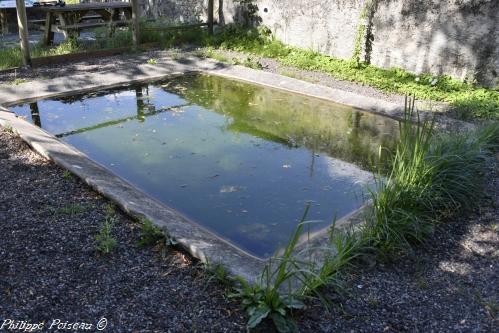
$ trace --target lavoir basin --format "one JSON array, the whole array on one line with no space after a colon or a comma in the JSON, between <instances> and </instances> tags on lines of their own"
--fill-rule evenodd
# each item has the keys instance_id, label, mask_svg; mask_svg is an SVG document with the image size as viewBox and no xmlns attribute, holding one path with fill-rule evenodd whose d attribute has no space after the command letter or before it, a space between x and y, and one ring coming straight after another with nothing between
<instances>
[{"instance_id":1,"label":"lavoir basin","mask_svg":"<svg viewBox=\"0 0 499 333\"><path fill-rule=\"evenodd\" d=\"M11 107L13 112L70 144L133 185L198 224L249 253L261 258L268 258L286 243L302 218L305 208L309 204L307 231L322 229L361 206L365 201L368 188L374 187L370 167L378 154L380 145L390 147L398 131L398 123L394 120L318 99L220 77L197 74L176 77L157 82L130 86L68 97L48 99Z\"/></svg>"}]
</instances>

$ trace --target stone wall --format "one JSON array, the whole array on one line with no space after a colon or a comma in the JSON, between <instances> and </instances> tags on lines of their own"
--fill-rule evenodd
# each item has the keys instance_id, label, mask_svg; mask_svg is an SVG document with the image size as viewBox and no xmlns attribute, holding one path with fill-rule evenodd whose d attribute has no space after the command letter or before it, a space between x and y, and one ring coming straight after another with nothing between
<instances>
[{"instance_id":1,"label":"stone wall","mask_svg":"<svg viewBox=\"0 0 499 333\"><path fill-rule=\"evenodd\" d=\"M290 45L318 51L324 54L346 59L353 56L356 45L360 46L360 58L380 67L400 67L416 73L429 72L436 74L447 74L459 79L476 80L489 86L497 86L499 67L499 0L494 0L253 0L258 7L255 23L269 26L277 38ZM149 16L167 16L183 22L188 22L197 19L205 20L207 0L142 0L145 13ZM235 0L215 0L215 16L221 23L246 22L247 18L239 1ZM368 34L358 34L362 24Z\"/></svg>"},{"instance_id":2,"label":"stone wall","mask_svg":"<svg viewBox=\"0 0 499 333\"><path fill-rule=\"evenodd\" d=\"M156 18L154 19L162 18L166 20L174 22L193 23L203 20L205 20L206 16L207 0L139 0L140 6L142 11L142 15L151 18Z\"/></svg>"}]
</instances>

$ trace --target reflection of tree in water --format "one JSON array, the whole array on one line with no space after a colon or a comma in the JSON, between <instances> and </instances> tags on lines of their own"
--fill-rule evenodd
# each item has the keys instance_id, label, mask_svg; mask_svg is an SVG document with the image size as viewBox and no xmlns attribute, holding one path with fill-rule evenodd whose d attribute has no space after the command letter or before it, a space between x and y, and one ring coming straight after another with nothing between
<instances>
[{"instance_id":1,"label":"reflection of tree in water","mask_svg":"<svg viewBox=\"0 0 499 333\"><path fill-rule=\"evenodd\" d=\"M284 144L290 147L304 146L316 153L325 153L331 156L368 167L377 155L380 145L390 148L393 144L393 138L398 132L398 124L393 120L316 99L215 77L201 75L181 78L169 83L165 89L173 92L193 103L229 117L225 130L245 133ZM311 172L314 160L314 154L311 161Z\"/></svg>"}]
</instances>

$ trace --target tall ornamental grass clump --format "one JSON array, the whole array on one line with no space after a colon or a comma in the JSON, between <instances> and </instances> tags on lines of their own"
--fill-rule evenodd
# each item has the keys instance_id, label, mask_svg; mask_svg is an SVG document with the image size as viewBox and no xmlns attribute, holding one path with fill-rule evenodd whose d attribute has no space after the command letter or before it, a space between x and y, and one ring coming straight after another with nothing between
<instances>
[{"instance_id":1,"label":"tall ornamental grass clump","mask_svg":"<svg viewBox=\"0 0 499 333\"><path fill-rule=\"evenodd\" d=\"M495 123L466 133L436 133L434 120L421 120L414 110L414 101L410 102L406 98L406 108L405 117L400 126L400 139L392 156L387 170L377 165L375 174L376 190L370 191L373 215L368 221L367 230L370 234L371 242L373 246L383 252L397 250L416 242L423 242L436 223L476 205L482 195L483 179L489 165L488 161L497 149L499 141L499 124ZM413 123L414 116L418 120Z\"/></svg>"}]
</instances>

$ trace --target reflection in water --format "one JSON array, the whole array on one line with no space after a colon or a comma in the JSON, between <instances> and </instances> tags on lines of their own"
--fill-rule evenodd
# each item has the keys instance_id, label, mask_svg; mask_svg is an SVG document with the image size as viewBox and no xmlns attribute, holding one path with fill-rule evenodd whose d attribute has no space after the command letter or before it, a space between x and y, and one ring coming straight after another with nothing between
<instances>
[{"instance_id":1,"label":"reflection in water","mask_svg":"<svg viewBox=\"0 0 499 333\"><path fill-rule=\"evenodd\" d=\"M42 127L41 122L38 106L37 102L33 102L35 103L30 103L31 117L34 124L39 127Z\"/></svg>"},{"instance_id":2,"label":"reflection in water","mask_svg":"<svg viewBox=\"0 0 499 333\"><path fill-rule=\"evenodd\" d=\"M172 79L155 84L99 92L70 98L46 100L13 108L14 112L23 116L81 150L90 157L159 200L175 208L193 220L228 239L250 252L263 257L270 255L288 240L302 214L307 201L312 203L308 219L322 220L325 224L313 224L311 229L324 227L335 215L339 218L361 205L366 187L372 180L368 168L380 144L389 147L398 128L397 123L392 120L319 100L221 78L198 75Z\"/></svg>"}]
</instances>

